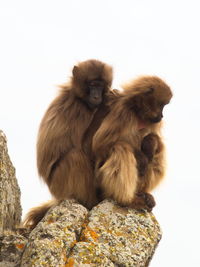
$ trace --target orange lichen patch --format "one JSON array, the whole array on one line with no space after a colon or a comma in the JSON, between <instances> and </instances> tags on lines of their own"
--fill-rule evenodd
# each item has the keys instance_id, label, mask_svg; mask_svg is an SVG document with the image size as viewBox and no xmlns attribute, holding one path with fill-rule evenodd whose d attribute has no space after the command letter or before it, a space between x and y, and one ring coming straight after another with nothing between
<instances>
[{"instance_id":1,"label":"orange lichen patch","mask_svg":"<svg viewBox=\"0 0 200 267\"><path fill-rule=\"evenodd\" d=\"M87 228L88 222L89 224L88 220L85 220L83 224L82 225L83 230L85 228Z\"/></svg>"},{"instance_id":2,"label":"orange lichen patch","mask_svg":"<svg viewBox=\"0 0 200 267\"><path fill-rule=\"evenodd\" d=\"M69 258L67 264L66 262L65 267L73 267L74 265L74 259L73 258Z\"/></svg>"},{"instance_id":3,"label":"orange lichen patch","mask_svg":"<svg viewBox=\"0 0 200 267\"><path fill-rule=\"evenodd\" d=\"M93 239L95 241L97 241L98 237L99 237L97 233L94 231L90 229L89 231L90 235Z\"/></svg>"},{"instance_id":4,"label":"orange lichen patch","mask_svg":"<svg viewBox=\"0 0 200 267\"><path fill-rule=\"evenodd\" d=\"M87 226L86 226L82 233L81 237L81 241L86 241L86 242L90 240L87 240L91 237L94 241L97 241L98 237L99 237L97 233L89 227Z\"/></svg>"},{"instance_id":5,"label":"orange lichen patch","mask_svg":"<svg viewBox=\"0 0 200 267\"><path fill-rule=\"evenodd\" d=\"M22 249L20 250L24 249L25 245L23 244L18 243L14 245L17 247L15 248Z\"/></svg>"},{"instance_id":6,"label":"orange lichen patch","mask_svg":"<svg viewBox=\"0 0 200 267\"><path fill-rule=\"evenodd\" d=\"M53 223L55 221L51 218L46 222L49 224Z\"/></svg>"}]
</instances>

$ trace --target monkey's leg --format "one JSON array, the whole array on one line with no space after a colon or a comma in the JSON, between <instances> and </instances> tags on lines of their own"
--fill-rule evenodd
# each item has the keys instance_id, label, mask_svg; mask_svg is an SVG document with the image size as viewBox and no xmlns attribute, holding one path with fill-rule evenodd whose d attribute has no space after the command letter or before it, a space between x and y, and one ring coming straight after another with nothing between
<instances>
[{"instance_id":1,"label":"monkey's leg","mask_svg":"<svg viewBox=\"0 0 200 267\"><path fill-rule=\"evenodd\" d=\"M107 198L111 198L115 200L120 204L125 206L132 203L136 190L138 177L137 164L131 148L127 143L123 142L119 142L110 149L110 153L107 159L100 168L96 170L96 175L98 183L102 189L105 197Z\"/></svg>"},{"instance_id":2,"label":"monkey's leg","mask_svg":"<svg viewBox=\"0 0 200 267\"><path fill-rule=\"evenodd\" d=\"M87 157L81 150L73 149L63 157L61 161L57 165L53 171L51 175L50 183L49 187L50 191L55 198L59 200L63 199L67 199L74 198L82 204L89 208L93 207L97 202L96 198L96 194L94 186L94 175L90 161Z\"/></svg>"}]
</instances>

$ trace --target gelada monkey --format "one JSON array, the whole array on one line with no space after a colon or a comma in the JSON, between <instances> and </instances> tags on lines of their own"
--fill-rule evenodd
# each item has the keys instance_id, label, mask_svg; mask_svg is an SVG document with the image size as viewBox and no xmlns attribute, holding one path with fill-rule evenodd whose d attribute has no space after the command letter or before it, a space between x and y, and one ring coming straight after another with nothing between
<instances>
[{"instance_id":1,"label":"gelada monkey","mask_svg":"<svg viewBox=\"0 0 200 267\"><path fill-rule=\"evenodd\" d=\"M162 80L155 76L143 76L128 84L123 87L124 90L120 97L111 102L112 108L101 124L93 139L93 150L95 157L96 167L96 185L103 193L102 198L112 198L122 205L138 209L144 209L151 210L156 203L150 193L159 183L164 175L164 146L161 135L161 122L163 115L163 109L165 105L169 103L172 96L172 93L168 85Z\"/></svg>"},{"instance_id":2,"label":"gelada monkey","mask_svg":"<svg viewBox=\"0 0 200 267\"><path fill-rule=\"evenodd\" d=\"M92 207L97 203L96 194L94 186L94 173L92 164L87 152L92 141L92 137L99 125L101 121L108 111L107 108L107 100L112 94L110 90L112 79L112 67L98 60L88 60L75 65L72 71L72 77L68 84L62 86L59 94L50 105L45 114L40 125L37 144L37 165L39 174L48 186L51 193L55 200L50 201L38 207L32 209L28 214L24 222L25 226L30 225L35 226L39 220L41 220L48 209L61 200L66 199L75 199L88 208ZM87 138L84 136L87 132ZM86 140L83 145L84 139Z\"/></svg>"}]
</instances>

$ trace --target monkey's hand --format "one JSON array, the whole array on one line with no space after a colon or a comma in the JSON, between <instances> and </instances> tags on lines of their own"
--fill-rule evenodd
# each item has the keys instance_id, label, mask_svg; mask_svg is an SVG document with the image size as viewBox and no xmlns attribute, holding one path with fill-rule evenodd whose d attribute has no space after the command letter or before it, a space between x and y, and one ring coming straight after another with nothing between
<instances>
[{"instance_id":1,"label":"monkey's hand","mask_svg":"<svg viewBox=\"0 0 200 267\"><path fill-rule=\"evenodd\" d=\"M147 170L147 167L149 162L147 157L143 152L139 150L135 150L134 153L137 163L138 174L140 178L141 177L144 176Z\"/></svg>"},{"instance_id":2,"label":"monkey's hand","mask_svg":"<svg viewBox=\"0 0 200 267\"><path fill-rule=\"evenodd\" d=\"M145 154L149 161L153 161L152 160L155 154L160 152L161 148L161 142L160 138L157 134L151 133L143 138L141 145L141 149L144 154Z\"/></svg>"},{"instance_id":3,"label":"monkey's hand","mask_svg":"<svg viewBox=\"0 0 200 267\"><path fill-rule=\"evenodd\" d=\"M133 201L134 202L130 204L130 207L135 209L140 210L144 209L150 212L156 204L156 203L153 196L151 194L143 192L139 192L141 193L137 193Z\"/></svg>"}]
</instances>

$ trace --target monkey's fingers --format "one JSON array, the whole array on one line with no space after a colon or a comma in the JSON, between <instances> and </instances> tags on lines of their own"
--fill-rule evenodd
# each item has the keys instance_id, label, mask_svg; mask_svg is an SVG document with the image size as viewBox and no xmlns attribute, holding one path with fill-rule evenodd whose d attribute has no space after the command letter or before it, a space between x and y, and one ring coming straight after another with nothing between
<instances>
[{"instance_id":1,"label":"monkey's fingers","mask_svg":"<svg viewBox=\"0 0 200 267\"><path fill-rule=\"evenodd\" d=\"M133 201L130 205L130 207L135 209L140 210L144 209L150 212L151 210L152 212L152 210L155 205L156 204L154 199L152 195L147 193L137 193Z\"/></svg>"},{"instance_id":2,"label":"monkey's fingers","mask_svg":"<svg viewBox=\"0 0 200 267\"><path fill-rule=\"evenodd\" d=\"M152 195L149 193L142 193L142 197L144 198L145 202L149 208L150 209L151 209L152 211L153 207L155 207L156 203L154 198L153 195Z\"/></svg>"},{"instance_id":3,"label":"monkey's fingers","mask_svg":"<svg viewBox=\"0 0 200 267\"><path fill-rule=\"evenodd\" d=\"M158 135L152 133L144 137L143 141L142 139L141 148L142 152L146 155L150 162L151 161L152 161L154 155L159 152L160 148L159 150L160 144L160 140Z\"/></svg>"}]
</instances>

